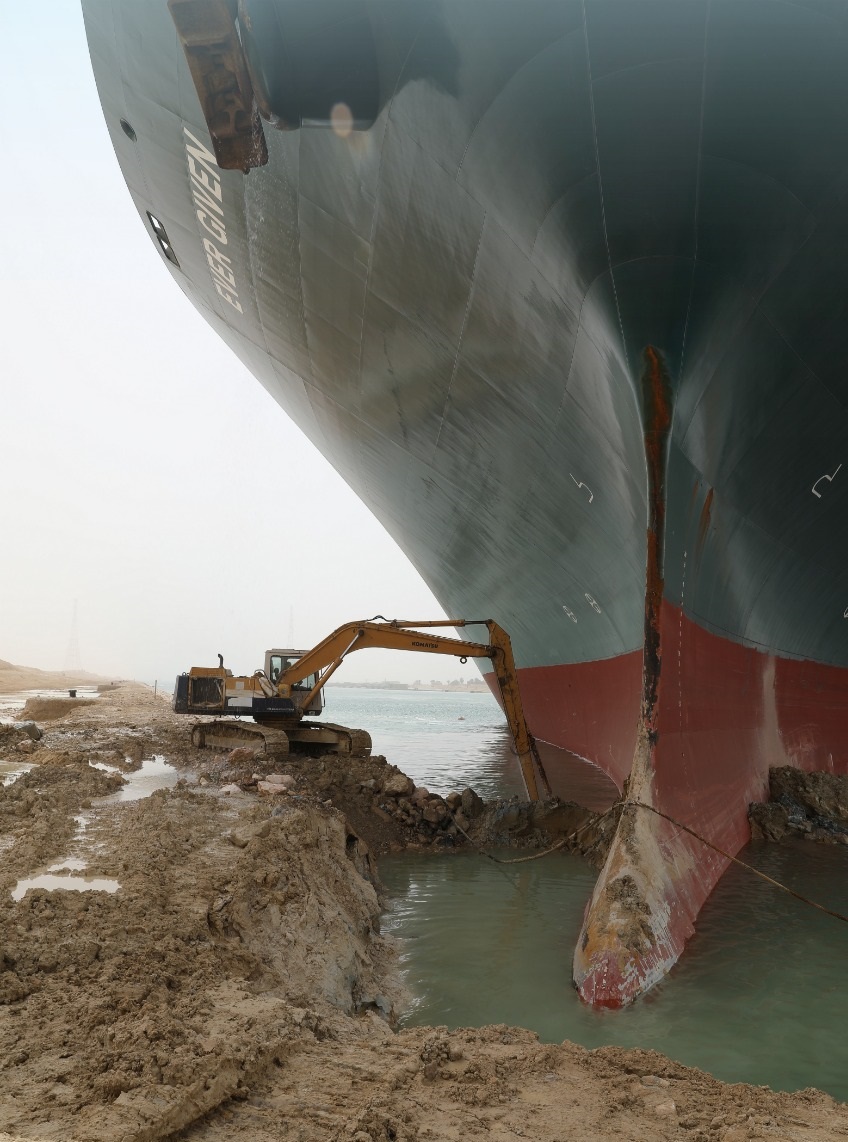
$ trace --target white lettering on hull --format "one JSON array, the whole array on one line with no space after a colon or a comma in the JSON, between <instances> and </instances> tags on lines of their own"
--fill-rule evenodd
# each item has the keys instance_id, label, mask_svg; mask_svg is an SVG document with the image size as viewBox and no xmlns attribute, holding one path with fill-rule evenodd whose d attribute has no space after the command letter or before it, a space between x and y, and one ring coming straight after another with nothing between
<instances>
[{"instance_id":1,"label":"white lettering on hull","mask_svg":"<svg viewBox=\"0 0 848 1142\"><path fill-rule=\"evenodd\" d=\"M186 156L191 188L198 221L211 238L203 238L203 246L213 284L219 295L238 312L243 313L243 308L239 300L236 279L232 267L232 261L219 247L229 245L224 217L222 187L214 154L184 126Z\"/></svg>"}]
</instances>

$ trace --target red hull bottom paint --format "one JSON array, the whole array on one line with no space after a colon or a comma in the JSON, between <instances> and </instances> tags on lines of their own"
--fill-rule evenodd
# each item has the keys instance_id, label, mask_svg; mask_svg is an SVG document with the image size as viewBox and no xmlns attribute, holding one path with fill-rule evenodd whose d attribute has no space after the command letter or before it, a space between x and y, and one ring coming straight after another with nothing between
<instances>
[{"instance_id":1,"label":"red hull bottom paint","mask_svg":"<svg viewBox=\"0 0 848 1142\"><path fill-rule=\"evenodd\" d=\"M686 825L733 855L749 840L748 804L767 795L769 767L790 764L806 770L848 771L848 671L807 661L782 659L709 633L665 601L661 611L662 662L657 697L656 742L640 742L641 651L605 662L521 670L522 693L530 727L539 738L595 763L621 788L639 749L651 757L646 776L630 789L613 844L589 904L574 959L574 979L582 999L597 1006L624 1007L664 976L680 956L702 906L729 862L667 822L632 803L642 800ZM558 766L553 753L546 757L549 778L557 795L569 797L566 775L573 764Z\"/></svg>"},{"instance_id":2,"label":"red hull bottom paint","mask_svg":"<svg viewBox=\"0 0 848 1142\"><path fill-rule=\"evenodd\" d=\"M620 790L631 769L634 752L642 689L642 650L611 659L572 665L525 668L519 672L523 705L528 724L536 738L592 762L606 773ZM548 774L554 794L564 799L574 799L568 780L568 769L558 767L553 761Z\"/></svg>"}]
</instances>

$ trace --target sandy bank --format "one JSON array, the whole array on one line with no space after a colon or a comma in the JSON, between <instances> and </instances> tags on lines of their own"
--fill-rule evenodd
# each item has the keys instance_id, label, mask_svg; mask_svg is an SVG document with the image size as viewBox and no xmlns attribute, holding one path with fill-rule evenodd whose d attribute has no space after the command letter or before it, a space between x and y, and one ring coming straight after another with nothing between
<instances>
[{"instance_id":1,"label":"sandy bank","mask_svg":"<svg viewBox=\"0 0 848 1142\"><path fill-rule=\"evenodd\" d=\"M14 693L19 691L37 689L66 689L107 683L111 680L83 671L45 671L30 667L16 665L4 660L0 659L0 693Z\"/></svg>"},{"instance_id":2,"label":"sandy bank","mask_svg":"<svg viewBox=\"0 0 848 1142\"><path fill-rule=\"evenodd\" d=\"M297 767L292 795L219 794L220 762L187 745L187 724L143 687L127 685L44 726L45 736L25 758L35 767L0 794L0 1136L80 1142L142 1142L178 1134L191 1142L299 1140L303 1142L414 1142L472 1135L494 1139L690 1139L696 1142L823 1140L848 1135L848 1109L816 1091L790 1095L717 1081L651 1052L541 1045L532 1033L514 1028L391 1030L391 1014L405 1002L391 947L379 934L380 898L372 849L403 844L419 835L399 811L372 812L386 802L361 773L352 784L333 765ZM136 801L109 800L143 760L161 752L206 785L184 784ZM118 892L30 890L17 902L11 894L18 881L70 858L87 866L76 874L118 883ZM15 753L16 737L0 736L0 757Z\"/></svg>"}]
</instances>

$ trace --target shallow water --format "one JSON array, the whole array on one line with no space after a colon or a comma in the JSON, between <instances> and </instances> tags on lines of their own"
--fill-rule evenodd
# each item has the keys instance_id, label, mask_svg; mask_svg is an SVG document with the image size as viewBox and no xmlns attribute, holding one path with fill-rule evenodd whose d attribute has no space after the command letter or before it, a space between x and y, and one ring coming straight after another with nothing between
<instances>
[{"instance_id":1,"label":"shallow water","mask_svg":"<svg viewBox=\"0 0 848 1142\"><path fill-rule=\"evenodd\" d=\"M327 720L368 730L372 738L374 754L382 754L421 785L443 794L470 784L483 798L524 795L524 788L517 760L510 747L510 738L503 714L490 693L443 692L348 689L329 686L325 690Z\"/></svg>"},{"instance_id":2,"label":"shallow water","mask_svg":"<svg viewBox=\"0 0 848 1142\"><path fill-rule=\"evenodd\" d=\"M58 875L54 873L45 873L18 881L11 894L14 901L20 901L29 890L33 889L85 891L104 891L112 893L118 891L120 886L118 881L104 878L89 878L67 875Z\"/></svg>"},{"instance_id":3,"label":"shallow water","mask_svg":"<svg viewBox=\"0 0 848 1142\"><path fill-rule=\"evenodd\" d=\"M149 796L158 789L174 787L179 778L179 772L160 754L142 761L140 769L133 771L118 770L101 763L89 763L94 767L113 772L121 772L125 779L126 784L115 793L96 800L96 805L101 806L143 799Z\"/></svg>"},{"instance_id":4,"label":"shallow water","mask_svg":"<svg viewBox=\"0 0 848 1142\"><path fill-rule=\"evenodd\" d=\"M723 1079L790 1089L815 1086L848 1101L848 990L843 979L848 955L848 926L773 889L736 866L727 873L701 913L694 938L670 976L630 1008L620 1012L595 1011L582 1004L570 983L571 955L596 873L578 858L561 854L512 868L499 867L474 854L422 856L401 854L381 860L380 875L394 898L383 929L401 940L402 971L415 999L405 1021L412 1024L477 1025L492 1022L515 1023L536 1030L544 1041L570 1039L590 1047L606 1044L651 1047ZM786 846L751 845L741 856L765 872L828 906L848 913L848 849L799 843Z\"/></svg>"},{"instance_id":5,"label":"shallow water","mask_svg":"<svg viewBox=\"0 0 848 1142\"><path fill-rule=\"evenodd\" d=\"M843 981L848 955L848 925L813 910L734 866L725 875L700 915L696 933L671 975L632 1007L621 1012L599 1012L582 1005L571 985L571 956L597 873L579 858L563 854L505 869L470 853L439 855L401 854L381 860L380 873L394 900L382 926L401 940L402 967L415 1001L405 1020L418 1024L477 1025L499 1021L531 1027L547 1042L568 1038L590 1047L611 1044L651 1047L728 1080L792 1089L816 1086L848 1101L848 986ZM501 712L490 694L328 689L328 719L370 730L375 748L420 783L442 793L469 783L485 797L522 794L523 787ZM848 848L797 843L786 846L749 846L747 859L765 872L833 908L848 914Z\"/></svg>"},{"instance_id":6,"label":"shallow water","mask_svg":"<svg viewBox=\"0 0 848 1142\"><path fill-rule=\"evenodd\" d=\"M0 785L7 786L12 784L22 775L32 769L35 763L13 760L0 760Z\"/></svg>"},{"instance_id":7,"label":"shallow water","mask_svg":"<svg viewBox=\"0 0 848 1142\"><path fill-rule=\"evenodd\" d=\"M326 688L327 719L369 730L372 737L374 754L383 754L418 783L442 795L469 785L485 798L526 797L525 787L504 716L490 692L478 693ZM538 742L543 759L555 754L569 790L568 797L596 810L606 809L618 798L615 784L590 763Z\"/></svg>"},{"instance_id":8,"label":"shallow water","mask_svg":"<svg viewBox=\"0 0 848 1142\"><path fill-rule=\"evenodd\" d=\"M143 761L139 769L127 772L101 762L89 762L92 768L112 773L123 773L126 783L118 792L94 800L92 808L74 816L76 827L71 840L72 849L85 851L85 835L89 825L101 808L118 803L140 800L149 796L157 790L174 786L179 778L179 773L161 754ZM118 881L102 878L67 875L72 872L81 872L88 867L87 861L77 856L69 856L50 866L44 871L18 881L11 894L14 901L20 901L30 889L41 888L50 891L63 890L116 892L120 886Z\"/></svg>"}]
</instances>

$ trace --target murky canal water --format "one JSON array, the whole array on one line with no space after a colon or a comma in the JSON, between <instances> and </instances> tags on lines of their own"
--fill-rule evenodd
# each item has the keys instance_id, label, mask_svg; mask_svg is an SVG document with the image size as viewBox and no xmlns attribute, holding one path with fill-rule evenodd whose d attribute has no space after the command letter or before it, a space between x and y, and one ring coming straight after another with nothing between
<instances>
[{"instance_id":1,"label":"murky canal water","mask_svg":"<svg viewBox=\"0 0 848 1142\"><path fill-rule=\"evenodd\" d=\"M414 1000L406 1022L455 1026L505 1022L533 1028L547 1042L567 1038L591 1047L607 1044L652 1047L724 1079L791 1089L815 1086L848 1101L848 981L848 926L811 909L734 866L728 871L702 912L687 952L667 979L634 1006L622 1012L597 1012L582 1005L570 984L571 954L596 873L580 859L562 854L508 869L466 853L425 856L400 854L381 860L381 877L394 898L383 928L401 940L402 968ZM335 721L369 728L376 752L382 752L422 784L442 793L469 783L485 797L522 792L521 782L499 711L489 695L389 691L334 690L328 715ZM832 908L848 913L848 848L797 843L786 846L751 845L742 856L768 874Z\"/></svg>"},{"instance_id":2,"label":"murky canal water","mask_svg":"<svg viewBox=\"0 0 848 1142\"><path fill-rule=\"evenodd\" d=\"M509 735L504 718L493 697L485 693L372 690L326 687L326 719L345 725L367 729L372 737L374 754L382 754L411 777L435 792L444 793L470 785L484 798L525 794L517 759L510 751Z\"/></svg>"},{"instance_id":3,"label":"murky canal water","mask_svg":"<svg viewBox=\"0 0 848 1142\"><path fill-rule=\"evenodd\" d=\"M405 1020L413 1024L477 1025L492 1022L515 1023L535 1030L545 1042L567 1038L590 1047L606 1044L651 1047L724 1079L789 1089L816 1086L848 1101L848 988L844 979L848 953L848 926L806 907L734 866L724 877L698 919L696 935L670 977L630 1008L620 1012L596 1012L581 1003L570 983L571 956L595 872L578 858L560 854L508 869L471 854L418 857L403 854L381 860L380 875L394 899L383 928L401 940L402 969L415 1001ZM815 899L848 913L848 850L798 843L787 847L749 846L742 858Z\"/></svg>"}]
</instances>

